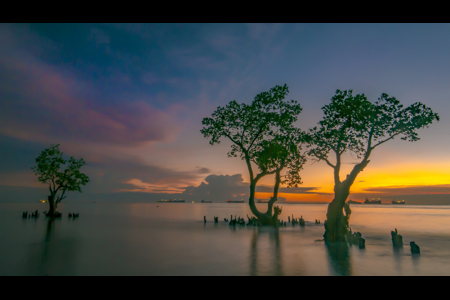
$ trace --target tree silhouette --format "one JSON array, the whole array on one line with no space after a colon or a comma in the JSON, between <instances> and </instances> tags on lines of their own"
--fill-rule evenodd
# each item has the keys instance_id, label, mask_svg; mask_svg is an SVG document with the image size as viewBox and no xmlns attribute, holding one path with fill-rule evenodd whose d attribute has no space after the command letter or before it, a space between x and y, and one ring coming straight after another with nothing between
<instances>
[{"instance_id":1,"label":"tree silhouette","mask_svg":"<svg viewBox=\"0 0 450 300\"><path fill-rule=\"evenodd\" d=\"M390 97L384 93L375 103L371 103L364 94L352 95L352 90L345 91L337 90L335 94L331 99L331 103L322 107L324 116L318 127L311 128L307 138L310 149L308 153L319 161L323 160L333 169L334 179L334 198L328 206L324 237L326 241L346 241L350 209L345 202L350 192L350 188L357 176L369 163L369 157L375 148L399 136L403 140L414 142L419 140L417 130L426 127L435 120L439 120L439 116L423 104L418 102L404 108L395 97ZM340 177L340 170L342 162L341 157L345 152L352 152L360 160L343 181ZM335 159L335 164L332 163L331 159Z\"/></svg>"},{"instance_id":2,"label":"tree silhouette","mask_svg":"<svg viewBox=\"0 0 450 300\"><path fill-rule=\"evenodd\" d=\"M66 198L65 193L67 191L77 191L81 192L81 185L85 185L90 181L89 177L79 171L80 167L85 165L85 161L81 158L77 160L70 156L69 161L62 158L63 153L59 149L59 144L50 147L42 151L40 155L35 159L36 165L32 169L40 182L48 184L50 193L48 197L49 209L46 216L53 217L61 216L56 210L57 205L62 199ZM64 170L60 171L61 165L65 165L67 163L69 164Z\"/></svg>"},{"instance_id":3,"label":"tree silhouette","mask_svg":"<svg viewBox=\"0 0 450 300\"><path fill-rule=\"evenodd\" d=\"M304 137L304 133L293 125L302 109L296 100L284 101L285 96L289 93L286 83L284 86L275 86L268 91L257 94L251 104L240 104L233 100L224 107L219 107L213 113L211 118L205 118L201 121L204 126L200 132L208 139L211 145L218 144L222 138L227 138L232 142L231 149L228 153L228 157L239 157L246 162L250 177L250 188L249 205L252 212L262 224L276 224L277 216L281 213L281 209L276 208L274 214L272 208L277 199L277 194L280 183L286 183L290 186L296 186L302 182L299 173L306 158L301 153L301 142ZM263 213L256 208L254 196L257 182L263 177L271 174L275 174L274 196L270 199L267 212ZM281 172L285 167L289 170L283 181L281 178ZM255 175L252 164L256 165L260 172Z\"/></svg>"}]
</instances>

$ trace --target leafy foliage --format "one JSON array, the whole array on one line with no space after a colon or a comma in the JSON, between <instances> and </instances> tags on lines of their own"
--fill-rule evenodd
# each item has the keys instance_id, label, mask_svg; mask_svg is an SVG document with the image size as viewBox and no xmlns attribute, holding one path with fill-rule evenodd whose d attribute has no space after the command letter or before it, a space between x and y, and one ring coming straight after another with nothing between
<instances>
[{"instance_id":1,"label":"leafy foliage","mask_svg":"<svg viewBox=\"0 0 450 300\"><path fill-rule=\"evenodd\" d=\"M219 107L213 113L211 118L205 118L201 121L204 126L201 132L206 138L210 138L210 145L218 144L223 137L227 138L232 142L231 149L228 153L229 157L239 157L246 160L252 177L253 173L250 166L250 161L256 164L263 174L273 174L279 167L283 168L288 165L299 171L305 158L300 154L299 142L304 133L292 126L296 122L302 109L296 100L283 101L289 91L287 85L282 86L276 86L265 92L258 94L251 104L237 103L234 99L224 107ZM300 183L299 177L291 176L293 184Z\"/></svg>"},{"instance_id":2,"label":"leafy foliage","mask_svg":"<svg viewBox=\"0 0 450 300\"><path fill-rule=\"evenodd\" d=\"M211 118L205 118L201 121L204 126L201 132L209 141L211 145L220 143L222 138L227 138L232 142L231 149L228 153L229 157L239 157L246 161L250 176L250 194L249 203L251 210L262 223L276 224L276 218L282 210L275 207L275 214L272 214L273 203L277 200L277 194L280 183L287 183L288 187L297 186L302 182L299 173L306 159L301 152L301 145L305 136L304 132L293 126L302 110L299 104L295 100L283 101L289 91L287 85L283 86L275 86L268 91L257 94L251 104L238 104L234 99L224 107L219 107L213 113ZM269 202L267 213L263 214L258 211L254 203L255 186L259 179L269 174L276 174L276 178L274 190L274 195ZM260 171L255 177L251 163L255 163ZM286 166L288 170L282 182L280 173Z\"/></svg>"},{"instance_id":3,"label":"leafy foliage","mask_svg":"<svg viewBox=\"0 0 450 300\"><path fill-rule=\"evenodd\" d=\"M364 160L361 162L368 162L368 158L372 150L378 146L398 136L403 140L414 142L419 140L417 130L426 127L435 120L439 120L439 116L419 101L405 108L395 97L390 97L384 93L372 104L363 93L353 96L352 90L345 91L337 90L335 94L331 99L331 103L322 107L324 116L317 126L310 130L308 141L312 146L308 154L320 160L324 160L327 164L336 169L340 167L340 157L344 152L349 151L356 154L357 158ZM329 160L329 154L333 151L336 156L336 163L334 166Z\"/></svg>"},{"instance_id":4,"label":"leafy foliage","mask_svg":"<svg viewBox=\"0 0 450 300\"><path fill-rule=\"evenodd\" d=\"M71 156L68 161L62 158L63 153L59 149L59 143L50 147L42 151L39 156L35 159L36 165L32 169L40 182L48 184L51 195L54 197L59 190L62 193L55 199L57 203L66 198L63 194L67 191L76 191L81 192L81 186L87 184L90 180L88 176L80 172L80 168L85 165L85 161L81 158L77 160ZM60 170L62 165L64 165L68 163L67 167L63 170Z\"/></svg>"},{"instance_id":5,"label":"leafy foliage","mask_svg":"<svg viewBox=\"0 0 450 300\"><path fill-rule=\"evenodd\" d=\"M280 170L287 167L287 173L284 177L286 178L281 183L286 184L290 187L298 187L298 184L301 184L301 178L299 173L307 159L302 152L302 141L305 133L300 130L301 129L290 127L284 135L277 134L270 140L264 140L256 146L254 161L262 173L263 172L273 172L273 170Z\"/></svg>"}]
</instances>

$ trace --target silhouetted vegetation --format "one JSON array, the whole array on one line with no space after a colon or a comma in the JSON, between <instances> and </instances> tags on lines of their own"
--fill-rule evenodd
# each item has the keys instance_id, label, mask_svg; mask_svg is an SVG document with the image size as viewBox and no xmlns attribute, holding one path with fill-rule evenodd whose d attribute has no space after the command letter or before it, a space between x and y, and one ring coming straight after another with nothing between
<instances>
[{"instance_id":1,"label":"silhouetted vegetation","mask_svg":"<svg viewBox=\"0 0 450 300\"><path fill-rule=\"evenodd\" d=\"M375 148L399 136L404 140L414 142L419 140L417 130L426 127L434 121L439 120L439 116L423 104L418 102L404 108L395 97L390 97L384 93L375 103L371 103L364 94L352 95L352 90L346 91L337 90L335 95L331 99L331 103L322 107L324 116L317 126L310 130L307 139L311 147L308 154L320 161L324 161L333 169L334 179L334 198L328 207L324 238L326 242L346 241L348 236L350 211L344 215L345 203L350 192L350 188L358 175L369 163L369 157ZM340 173L342 161L342 155L347 152L352 152L360 160L344 180L341 180Z\"/></svg>"},{"instance_id":2,"label":"silhouetted vegetation","mask_svg":"<svg viewBox=\"0 0 450 300\"><path fill-rule=\"evenodd\" d=\"M204 126L201 132L209 141L211 145L220 143L222 138L228 138L232 143L231 149L228 153L228 157L239 157L246 162L250 177L250 188L249 205L252 212L262 224L276 225L278 216L281 212L281 208L274 209L274 204L277 200L278 189L281 183L286 183L290 186L296 186L302 182L299 173L305 161L305 157L301 154L301 144L305 134L299 129L293 126L302 110L297 101L283 101L288 92L288 87L285 85L272 87L268 92L263 92L257 95L251 104L238 103L234 100L230 102L224 107L219 107L213 113L211 118L205 118L201 121ZM257 209L255 203L255 190L257 182L263 177L271 174L275 174L274 194L268 203L268 210L264 213ZM255 175L252 164L256 165L261 173ZM289 171L283 177L281 173L285 168Z\"/></svg>"},{"instance_id":3,"label":"silhouetted vegetation","mask_svg":"<svg viewBox=\"0 0 450 300\"><path fill-rule=\"evenodd\" d=\"M63 153L59 149L59 144L50 147L42 151L40 155L36 159L36 166L32 167L32 169L40 182L50 185L49 186L50 195L48 196L49 210L46 215L50 217L60 217L62 214L56 211L58 203L68 196L65 196L66 191L76 191L81 192L81 186L86 184L90 181L89 177L79 171L79 170L85 163L83 159L76 160L75 158L71 157L67 160L62 157ZM63 170L60 170L61 166L66 164L68 163L67 167Z\"/></svg>"}]
</instances>

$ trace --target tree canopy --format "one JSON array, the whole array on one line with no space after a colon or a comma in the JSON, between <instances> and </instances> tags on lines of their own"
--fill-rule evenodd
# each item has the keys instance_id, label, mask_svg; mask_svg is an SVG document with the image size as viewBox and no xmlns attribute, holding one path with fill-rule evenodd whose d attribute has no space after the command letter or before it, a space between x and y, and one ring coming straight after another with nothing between
<instances>
[{"instance_id":1,"label":"tree canopy","mask_svg":"<svg viewBox=\"0 0 450 300\"><path fill-rule=\"evenodd\" d=\"M268 154L281 149L289 140L293 142L297 141L299 136L299 130L293 127L293 123L297 120L302 109L296 100L287 101L283 101L289 91L287 85L282 86L276 86L265 92L259 93L251 104L241 103L240 105L236 100L231 101L224 107L218 107L213 113L211 118L204 118L202 121L203 127L201 132L205 137L210 139L209 143L212 145L220 143L221 138L226 137L232 142L231 149L228 153L228 157L241 157L241 159L248 159L248 163L253 162L259 166L262 172L274 172L273 168L276 162L273 158L269 159ZM250 169L251 176L253 179L253 173ZM287 154L285 160L287 161Z\"/></svg>"},{"instance_id":2,"label":"tree canopy","mask_svg":"<svg viewBox=\"0 0 450 300\"><path fill-rule=\"evenodd\" d=\"M414 142L419 140L417 130L426 127L435 120L439 120L438 114L433 112L430 108L419 102L405 108L395 97L391 97L384 93L372 104L363 93L353 96L352 90L345 91L337 90L330 103L322 107L324 116L317 126L309 131L309 141L312 146L308 154L319 160L323 160L331 167L335 169L335 182L340 182L339 173L342 154L349 151L355 154L362 163L368 162L368 158L374 149L384 143L398 136L403 140ZM336 159L336 163L332 164L330 160L330 152Z\"/></svg>"},{"instance_id":3,"label":"tree canopy","mask_svg":"<svg viewBox=\"0 0 450 300\"><path fill-rule=\"evenodd\" d=\"M85 161L82 158L78 159L71 157L67 160L63 158L63 154L59 149L59 143L43 150L35 160L37 164L32 169L40 182L48 184L50 193L49 200L52 211L53 205L55 209L57 205L62 199L66 198L65 193L67 191L76 191L81 192L81 187L87 184L90 180L88 176L80 172L80 168L85 165ZM65 169L61 170L61 167L66 164L68 165Z\"/></svg>"}]
</instances>

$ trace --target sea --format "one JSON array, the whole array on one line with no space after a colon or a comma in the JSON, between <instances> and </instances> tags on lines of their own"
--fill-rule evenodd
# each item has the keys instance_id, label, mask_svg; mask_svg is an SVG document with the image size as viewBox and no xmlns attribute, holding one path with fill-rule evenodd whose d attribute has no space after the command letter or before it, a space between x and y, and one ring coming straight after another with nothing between
<instances>
[{"instance_id":1,"label":"sea","mask_svg":"<svg viewBox=\"0 0 450 300\"><path fill-rule=\"evenodd\" d=\"M282 210L281 218L288 224L277 228L240 225L232 226L225 219L251 216L248 203L135 203L73 202L59 203L58 210L64 214L61 218L51 221L41 213L48 208L44 203L0 203L0 275L6 276L220 276L450 276L450 206L374 204L352 204L350 223L353 232L360 232L366 241L364 250L354 246L343 247L325 245L323 237L327 204L302 204L280 203ZM392 246L391 231L396 229L403 238L403 248L397 249ZM307 222L304 227L288 223L288 217L302 218ZM32 212L36 210L41 214L38 218L22 218L22 211ZM412 240L420 247L420 254L412 254L409 247ZM267 204L256 204L262 212L267 208ZM80 213L78 218L69 217L68 213ZM218 217L218 223L214 222L214 217Z\"/></svg>"}]
</instances>

